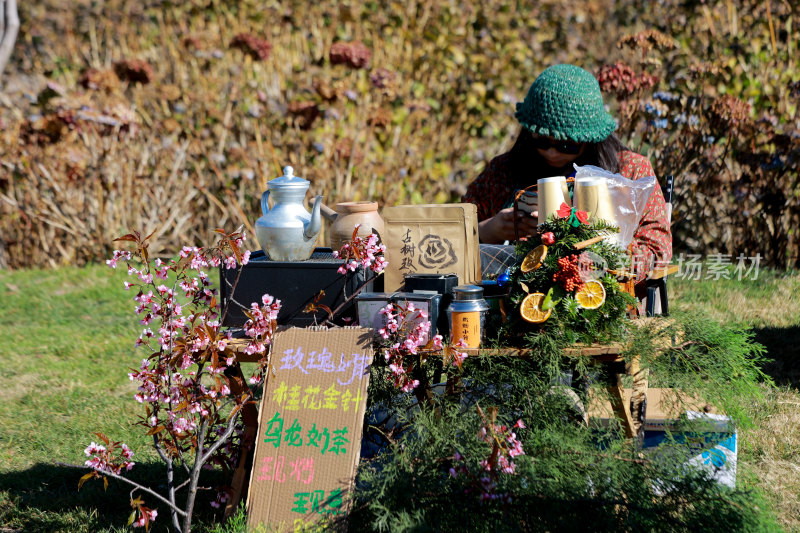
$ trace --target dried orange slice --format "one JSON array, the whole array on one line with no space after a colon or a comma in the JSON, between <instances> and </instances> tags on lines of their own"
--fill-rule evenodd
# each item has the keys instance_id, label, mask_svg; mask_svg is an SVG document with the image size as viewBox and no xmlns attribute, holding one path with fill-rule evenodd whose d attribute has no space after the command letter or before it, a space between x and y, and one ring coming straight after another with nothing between
<instances>
[{"instance_id":1,"label":"dried orange slice","mask_svg":"<svg viewBox=\"0 0 800 533\"><path fill-rule=\"evenodd\" d=\"M525 257L520 268L523 273L527 273L537 269L541 266L547 255L547 246L543 245L539 245L528 253Z\"/></svg>"},{"instance_id":2,"label":"dried orange slice","mask_svg":"<svg viewBox=\"0 0 800 533\"><path fill-rule=\"evenodd\" d=\"M605 302L606 294L604 287L601 282L594 280L585 281L583 288L578 291L575 295L575 299L582 308L587 309L597 309Z\"/></svg>"},{"instance_id":3,"label":"dried orange slice","mask_svg":"<svg viewBox=\"0 0 800 533\"><path fill-rule=\"evenodd\" d=\"M520 313L523 319L531 323L541 323L547 320L550 316L552 312L552 308L544 311L540 308L545 297L543 293L538 292L527 295L523 300L520 307Z\"/></svg>"}]
</instances>

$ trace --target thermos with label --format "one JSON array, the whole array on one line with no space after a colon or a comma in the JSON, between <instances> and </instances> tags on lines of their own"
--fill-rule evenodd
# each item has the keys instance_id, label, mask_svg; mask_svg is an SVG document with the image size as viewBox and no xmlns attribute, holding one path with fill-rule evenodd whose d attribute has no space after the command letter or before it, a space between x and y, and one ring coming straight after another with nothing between
<instances>
[{"instance_id":1,"label":"thermos with label","mask_svg":"<svg viewBox=\"0 0 800 533\"><path fill-rule=\"evenodd\" d=\"M467 348L479 348L483 337L486 313L489 307L483 297L483 288L475 285L461 285L453 288L453 300L447 310L448 320L450 324L451 342L455 344L461 339L465 342Z\"/></svg>"}]
</instances>

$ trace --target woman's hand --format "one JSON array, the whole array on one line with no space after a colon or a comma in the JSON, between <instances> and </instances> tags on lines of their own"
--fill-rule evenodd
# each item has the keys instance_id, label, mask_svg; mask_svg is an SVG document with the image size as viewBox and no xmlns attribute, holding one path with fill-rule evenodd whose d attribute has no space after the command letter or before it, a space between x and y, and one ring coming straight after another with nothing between
<instances>
[{"instance_id":1,"label":"woman's hand","mask_svg":"<svg viewBox=\"0 0 800 533\"><path fill-rule=\"evenodd\" d=\"M500 211L497 215L478 223L479 237L480 242L492 244L502 243L507 240L513 242L516 238L514 230L514 208L510 207ZM518 219L517 226L519 237L529 237L537 231L538 212L534 211L529 214L518 210Z\"/></svg>"}]
</instances>

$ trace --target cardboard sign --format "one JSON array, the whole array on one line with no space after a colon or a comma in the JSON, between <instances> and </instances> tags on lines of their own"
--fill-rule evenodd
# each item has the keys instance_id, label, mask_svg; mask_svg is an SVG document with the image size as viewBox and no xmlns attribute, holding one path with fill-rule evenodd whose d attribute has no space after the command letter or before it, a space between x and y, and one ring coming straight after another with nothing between
<instances>
[{"instance_id":1,"label":"cardboard sign","mask_svg":"<svg viewBox=\"0 0 800 533\"><path fill-rule=\"evenodd\" d=\"M384 290L395 291L402 289L405 274L420 273L457 274L460 284L469 284L480 280L480 263L477 218L477 208L474 204L462 203L386 207L382 212L385 228L382 239L387 248L385 255L388 262L384 275Z\"/></svg>"},{"instance_id":2,"label":"cardboard sign","mask_svg":"<svg viewBox=\"0 0 800 533\"><path fill-rule=\"evenodd\" d=\"M346 512L347 495L353 486L359 456L372 352L373 329L363 328L291 328L278 331L275 337L271 357L274 374L269 375L259 413L259 425L249 487L247 508L249 529L266 526L268 531L283 532L323 530L325 520L331 520Z\"/></svg>"}]
</instances>

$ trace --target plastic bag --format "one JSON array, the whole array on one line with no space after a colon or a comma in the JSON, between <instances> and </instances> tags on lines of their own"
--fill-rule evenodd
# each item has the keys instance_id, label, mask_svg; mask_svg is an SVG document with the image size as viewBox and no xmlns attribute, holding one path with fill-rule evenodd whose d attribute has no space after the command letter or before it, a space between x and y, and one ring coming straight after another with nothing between
<instances>
[{"instance_id":1,"label":"plastic bag","mask_svg":"<svg viewBox=\"0 0 800 533\"><path fill-rule=\"evenodd\" d=\"M621 231L614 236L614 240L623 248L627 248L631 242L645 210L646 205L657 184L656 176L649 176L634 180L626 178L619 174L615 174L598 167L589 165L583 166L574 165L576 172L575 177L576 181L587 178L602 179L607 186L612 203L614 207L615 223Z\"/></svg>"}]
</instances>

